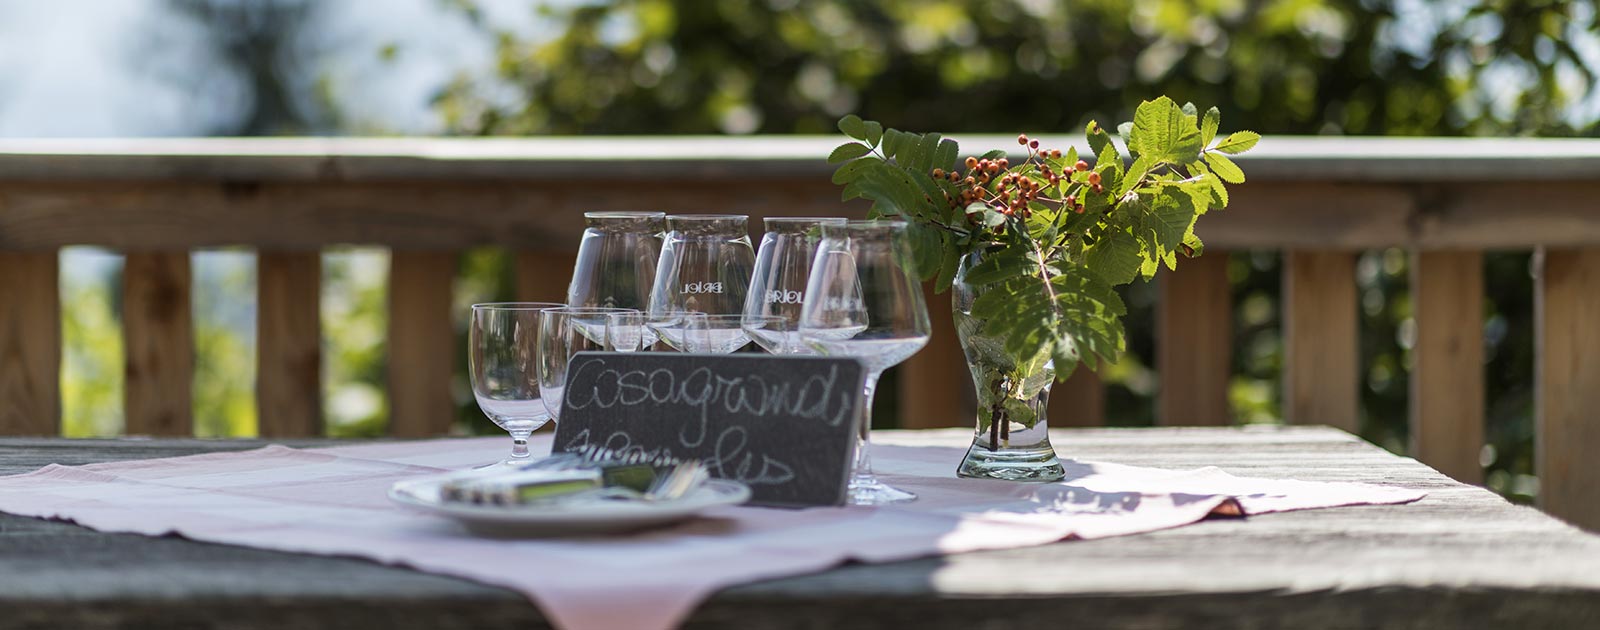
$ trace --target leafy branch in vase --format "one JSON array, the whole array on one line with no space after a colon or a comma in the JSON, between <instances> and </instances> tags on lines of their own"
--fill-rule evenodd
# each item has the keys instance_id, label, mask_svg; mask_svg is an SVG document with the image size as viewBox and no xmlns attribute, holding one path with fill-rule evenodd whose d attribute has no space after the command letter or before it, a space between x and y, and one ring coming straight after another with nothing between
<instances>
[{"instance_id":1,"label":"leafy branch in vase","mask_svg":"<svg viewBox=\"0 0 1600 630\"><path fill-rule=\"evenodd\" d=\"M984 396L1004 411L1039 385L1042 368L1053 361L1053 374L1065 378L1080 363L1113 362L1124 348L1123 303L1113 287L1153 276L1162 265L1175 270L1178 255L1198 256L1204 248L1194 229L1199 216L1228 204L1227 184L1243 183L1245 174L1230 157L1255 146L1260 135L1244 130L1218 139L1220 113L1215 107L1203 113L1163 97L1140 104L1132 121L1117 127L1127 158L1109 133L1094 121L1086 126L1088 153L1050 148L1024 135L1017 138L1026 153L1014 162L1003 149L958 161L958 144L935 133L917 134L887 128L852 115L839 120L839 129L852 140L834 149L828 161L839 165L832 180L843 187L843 200L863 198L873 203L868 216L907 220L916 267L924 280L934 280L940 293L959 280L976 290L969 314L958 313L958 326L999 343L978 349L1006 368L994 376L999 395Z\"/></svg>"}]
</instances>

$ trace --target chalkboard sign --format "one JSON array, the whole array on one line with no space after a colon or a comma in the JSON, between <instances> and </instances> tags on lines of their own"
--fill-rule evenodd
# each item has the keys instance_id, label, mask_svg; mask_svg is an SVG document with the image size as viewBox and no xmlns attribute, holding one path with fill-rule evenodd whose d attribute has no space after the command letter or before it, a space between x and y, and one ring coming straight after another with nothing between
<instances>
[{"instance_id":1,"label":"chalkboard sign","mask_svg":"<svg viewBox=\"0 0 1600 630\"><path fill-rule=\"evenodd\" d=\"M714 476L746 483L752 490L751 504L781 506L843 505L854 454L857 420L863 397L864 369L855 359L738 354L724 355L584 352L570 360L562 413L557 424L554 451L562 452L597 446L636 457L702 459Z\"/></svg>"}]
</instances>

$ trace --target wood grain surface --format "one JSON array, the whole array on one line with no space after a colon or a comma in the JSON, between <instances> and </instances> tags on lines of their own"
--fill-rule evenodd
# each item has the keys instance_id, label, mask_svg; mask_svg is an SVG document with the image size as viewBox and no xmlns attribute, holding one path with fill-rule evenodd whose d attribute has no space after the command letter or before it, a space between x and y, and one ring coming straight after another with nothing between
<instances>
[{"instance_id":1,"label":"wood grain surface","mask_svg":"<svg viewBox=\"0 0 1600 630\"><path fill-rule=\"evenodd\" d=\"M1600 536L1586 534L1528 507L1513 506L1485 489L1463 485L1410 459L1397 457L1335 430L1313 427L1062 430L1051 436L1062 456L1172 469L1214 465L1234 474L1327 481L1358 481L1425 489L1430 496L1411 505L1338 508L1205 521L1195 525L1137 536L874 565L850 565L815 574L728 588L700 606L687 628L1113 628L1592 628L1600 626ZM78 627L293 628L547 628L535 607L508 591L358 560L297 555L161 538L97 533L64 523L0 515L0 628ZM181 440L112 441L0 438L0 473L20 473L48 463L73 464L255 447L262 442ZM965 446L969 430L882 432L873 439L881 444Z\"/></svg>"}]
</instances>

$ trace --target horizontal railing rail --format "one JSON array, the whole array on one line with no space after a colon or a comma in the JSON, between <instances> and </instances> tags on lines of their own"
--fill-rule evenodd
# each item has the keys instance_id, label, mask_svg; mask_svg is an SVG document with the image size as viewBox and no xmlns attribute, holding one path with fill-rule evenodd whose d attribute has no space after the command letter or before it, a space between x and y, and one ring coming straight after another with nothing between
<instances>
[{"instance_id":1,"label":"horizontal railing rail","mask_svg":"<svg viewBox=\"0 0 1600 630\"><path fill-rule=\"evenodd\" d=\"M107 246L127 254L123 292L128 433L189 435L193 332L189 314L190 250L220 246L252 246L259 254L257 395L262 436L302 436L320 433L320 248L354 244L392 247L388 350L391 433L400 436L431 435L448 429L452 348L450 298L456 252L490 244L517 252L520 296L547 299L563 296L584 211L629 209L823 216L863 212L860 204L842 204L822 158L839 140L826 137L601 137L528 139L162 139L0 140L0 434L59 433L60 318L57 249L77 245ZM1157 313L1158 421L1167 424L1227 424L1232 321L1225 251L1266 248L1283 252L1284 411L1287 421L1355 428L1359 413L1359 339L1355 262L1359 250L1397 246L1410 249L1416 337L1411 397L1412 453L1461 480L1480 482L1484 416L1482 251L1500 249L1537 249L1537 456L1541 503L1560 516L1600 527L1600 460L1587 456L1600 442L1600 279L1600 140L1273 137L1241 159L1251 182L1233 189L1229 209L1209 214L1198 230L1210 251L1160 281L1161 305ZM973 404L962 356L949 325L948 300L935 300L936 335L929 347L906 364L900 404L903 426L943 426L968 422ZM1092 375L1082 374L1057 387L1051 417L1059 426L1103 423L1103 393ZM1008 136L961 136L967 148L1016 146Z\"/></svg>"}]
</instances>

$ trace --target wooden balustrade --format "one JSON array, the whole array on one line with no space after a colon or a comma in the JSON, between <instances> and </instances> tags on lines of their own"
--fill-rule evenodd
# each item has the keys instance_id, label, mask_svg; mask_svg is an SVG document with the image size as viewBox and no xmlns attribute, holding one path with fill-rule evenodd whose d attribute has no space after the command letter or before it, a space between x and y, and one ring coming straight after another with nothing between
<instances>
[{"instance_id":1,"label":"wooden balustrade","mask_svg":"<svg viewBox=\"0 0 1600 630\"><path fill-rule=\"evenodd\" d=\"M364 243L392 248L387 359L391 433L402 437L446 432L453 413L449 378L462 353L452 345L450 301L455 255L467 247L496 245L516 252L519 297L557 301L564 292L583 211L643 209L801 216L860 214L862 206L842 204L821 160L835 140L815 137L762 138L426 139L216 139L0 141L0 434L59 433L60 312L56 250L67 245L98 245L127 253L123 296L128 433L175 435L191 433L190 387L193 363L188 252L203 247L246 244L259 252L258 400L261 435L285 438L320 433L319 248ZM1357 430L1360 419L1356 255L1365 248L1403 247L1412 251L1416 339L1411 400L1413 454L1465 481L1480 481L1484 412L1481 252L1487 249L1538 249L1538 464L1544 505L1554 513L1591 527L1600 526L1600 459L1586 456L1600 441L1600 246L1600 141L1271 138L1242 160L1252 182L1233 189L1231 208L1207 215L1199 230L1210 250L1161 279L1157 322L1158 416L1163 424L1232 423L1227 396L1232 324L1225 251L1254 249L1283 251L1284 419ZM959 426L972 422L972 389L948 318L948 296L929 296L937 331L931 346L905 364L899 397L904 427ZM1095 375L1081 372L1055 388L1050 414L1057 427L1102 424L1104 391ZM1009 145L1004 137L967 137L968 147Z\"/></svg>"}]
</instances>

